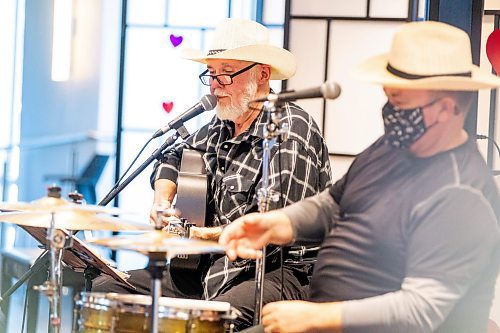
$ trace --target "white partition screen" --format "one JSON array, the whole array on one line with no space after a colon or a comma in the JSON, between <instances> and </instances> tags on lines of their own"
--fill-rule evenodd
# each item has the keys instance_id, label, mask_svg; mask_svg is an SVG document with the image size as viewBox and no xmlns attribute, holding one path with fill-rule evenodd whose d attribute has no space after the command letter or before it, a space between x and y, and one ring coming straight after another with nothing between
<instances>
[{"instance_id":1,"label":"white partition screen","mask_svg":"<svg viewBox=\"0 0 500 333\"><path fill-rule=\"evenodd\" d=\"M352 79L350 74L354 66L370 56L388 51L393 33L404 22L423 16L425 1L418 2L406 0L362 0L340 1L318 0L289 0L290 12L285 23L288 33L286 37L287 47L298 57L298 73L287 82L287 89L303 89L320 85L326 81L335 81L342 87L342 93L338 99L326 101L319 99L306 100L298 102L308 113L312 114L318 124L322 129L331 154L346 155L356 155L383 132L380 114L385 98L380 87L361 83Z\"/></svg>"}]
</instances>

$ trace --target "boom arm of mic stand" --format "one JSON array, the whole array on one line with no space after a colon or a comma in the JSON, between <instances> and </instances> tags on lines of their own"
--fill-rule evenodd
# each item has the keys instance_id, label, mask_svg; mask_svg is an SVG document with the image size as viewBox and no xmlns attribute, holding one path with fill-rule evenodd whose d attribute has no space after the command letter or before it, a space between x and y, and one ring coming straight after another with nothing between
<instances>
[{"instance_id":1,"label":"boom arm of mic stand","mask_svg":"<svg viewBox=\"0 0 500 333\"><path fill-rule=\"evenodd\" d=\"M121 183L117 187L112 189L99 203L98 205L104 206L108 204L112 200L134 179L150 164L155 160L159 158L162 153L168 148L175 143L179 136L180 135L176 132L171 136L163 143L161 147L154 151L150 157L144 162L129 176Z\"/></svg>"}]
</instances>

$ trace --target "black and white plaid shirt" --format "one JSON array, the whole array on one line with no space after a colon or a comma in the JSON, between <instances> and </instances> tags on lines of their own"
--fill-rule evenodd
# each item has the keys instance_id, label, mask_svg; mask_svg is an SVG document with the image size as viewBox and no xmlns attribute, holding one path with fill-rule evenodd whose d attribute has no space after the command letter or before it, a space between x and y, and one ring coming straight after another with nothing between
<instances>
[{"instance_id":1,"label":"black and white plaid shirt","mask_svg":"<svg viewBox=\"0 0 500 333\"><path fill-rule=\"evenodd\" d=\"M158 179L169 179L176 183L183 148L187 146L202 151L208 178L207 213L206 226L223 226L245 214L258 211L257 191L262 187L262 166L264 131L267 119L267 113L262 111L247 131L233 138L234 126L232 122L219 120L216 116L206 125L164 155L161 161L156 164L151 179L152 183ZM296 202L320 192L331 184L331 172L327 148L318 128L311 116L294 104L287 103L282 111L282 118L280 124L289 124L288 136L280 143L276 143L271 149L269 186L271 194L276 194L278 199L270 204L270 210ZM205 277L205 298L210 299L216 296L222 287L243 271L248 271L253 261L230 262L225 256L215 261ZM275 251L269 251L268 256L275 255Z\"/></svg>"}]
</instances>

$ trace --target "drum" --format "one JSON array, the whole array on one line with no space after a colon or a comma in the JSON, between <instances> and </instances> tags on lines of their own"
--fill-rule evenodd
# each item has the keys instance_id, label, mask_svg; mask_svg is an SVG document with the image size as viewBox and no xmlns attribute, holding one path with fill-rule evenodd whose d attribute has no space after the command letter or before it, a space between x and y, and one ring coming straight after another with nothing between
<instances>
[{"instance_id":1,"label":"drum","mask_svg":"<svg viewBox=\"0 0 500 333\"><path fill-rule=\"evenodd\" d=\"M75 303L73 319L73 331L83 333L105 333L112 332L113 328L113 312L116 307L116 301L108 298L106 293L100 293L82 292Z\"/></svg>"},{"instance_id":2,"label":"drum","mask_svg":"<svg viewBox=\"0 0 500 333\"><path fill-rule=\"evenodd\" d=\"M131 295L111 293L104 294L100 293L81 293L80 299L76 301L75 312L75 332L90 333L141 333L150 331L150 316L151 297L142 295ZM158 333L221 333L234 331L232 321L236 318L235 310L231 309L230 303L160 297L159 306Z\"/></svg>"}]
</instances>

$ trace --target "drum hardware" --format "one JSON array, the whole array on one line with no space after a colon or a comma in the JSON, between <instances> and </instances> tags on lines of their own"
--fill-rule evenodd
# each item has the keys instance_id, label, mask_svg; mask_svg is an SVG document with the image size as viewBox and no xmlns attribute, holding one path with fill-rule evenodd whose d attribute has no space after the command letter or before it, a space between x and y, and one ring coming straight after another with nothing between
<instances>
[{"instance_id":1,"label":"drum hardware","mask_svg":"<svg viewBox=\"0 0 500 333\"><path fill-rule=\"evenodd\" d=\"M198 271L203 268L205 263L210 259L208 254L179 254L174 257L170 257L170 268L172 271L177 270L188 270L193 272ZM191 227L196 226L196 223L191 223L185 218L170 217L169 220L169 224L163 230L183 238L190 238L190 233Z\"/></svg>"},{"instance_id":2,"label":"drum hardware","mask_svg":"<svg viewBox=\"0 0 500 333\"><path fill-rule=\"evenodd\" d=\"M281 116L281 112L273 100L264 102L264 109L267 113L267 123L264 129L263 151L262 162L262 185L257 194L259 211L261 213L268 211L271 202L277 202L280 197L278 193L274 193L269 189L270 169L270 163L271 149L276 143L277 139L287 140L289 128L288 124L280 124ZM266 247L262 248L262 258L256 259L256 279L255 302L254 325L259 325L261 321L263 302L263 297L264 287L263 287L265 272Z\"/></svg>"},{"instance_id":3,"label":"drum hardware","mask_svg":"<svg viewBox=\"0 0 500 333\"><path fill-rule=\"evenodd\" d=\"M169 219L169 222L168 226L163 229L169 233L177 235L180 237L185 238L189 238L190 236L190 231L191 227L196 226L196 224L188 222L189 221L185 218L179 218L181 219L175 218Z\"/></svg>"},{"instance_id":4,"label":"drum hardware","mask_svg":"<svg viewBox=\"0 0 500 333\"><path fill-rule=\"evenodd\" d=\"M293 247L287 252L290 256L294 257L295 260L291 259L290 261L292 262L296 262L300 263L304 262L307 263L311 263L315 262L315 259L320 248L319 246L311 247L303 246L299 246L301 247Z\"/></svg>"},{"instance_id":5,"label":"drum hardware","mask_svg":"<svg viewBox=\"0 0 500 333\"><path fill-rule=\"evenodd\" d=\"M317 259L318 252L320 248L319 246L311 247L307 246L303 246L297 247L295 246L288 249L284 263L289 266L295 267L305 272L310 280L312 276L313 270Z\"/></svg>"},{"instance_id":6,"label":"drum hardware","mask_svg":"<svg viewBox=\"0 0 500 333\"><path fill-rule=\"evenodd\" d=\"M75 191L72 192L68 194L68 197L73 200L71 201L75 204L82 204L84 200L84 199L83 195L75 190Z\"/></svg>"},{"instance_id":7,"label":"drum hardware","mask_svg":"<svg viewBox=\"0 0 500 333\"><path fill-rule=\"evenodd\" d=\"M45 294L45 296L49 299L50 309L50 314L49 321L52 328L55 333L59 332L61 321L60 315L61 305L61 296L62 276L61 267L62 253L65 243L65 238L60 230L58 232L55 228L55 211L51 211L50 225L47 234L47 247L49 248L50 260L49 279L42 285L33 287L34 289ZM61 198L61 187L49 187L48 196L59 199Z\"/></svg>"}]
</instances>

